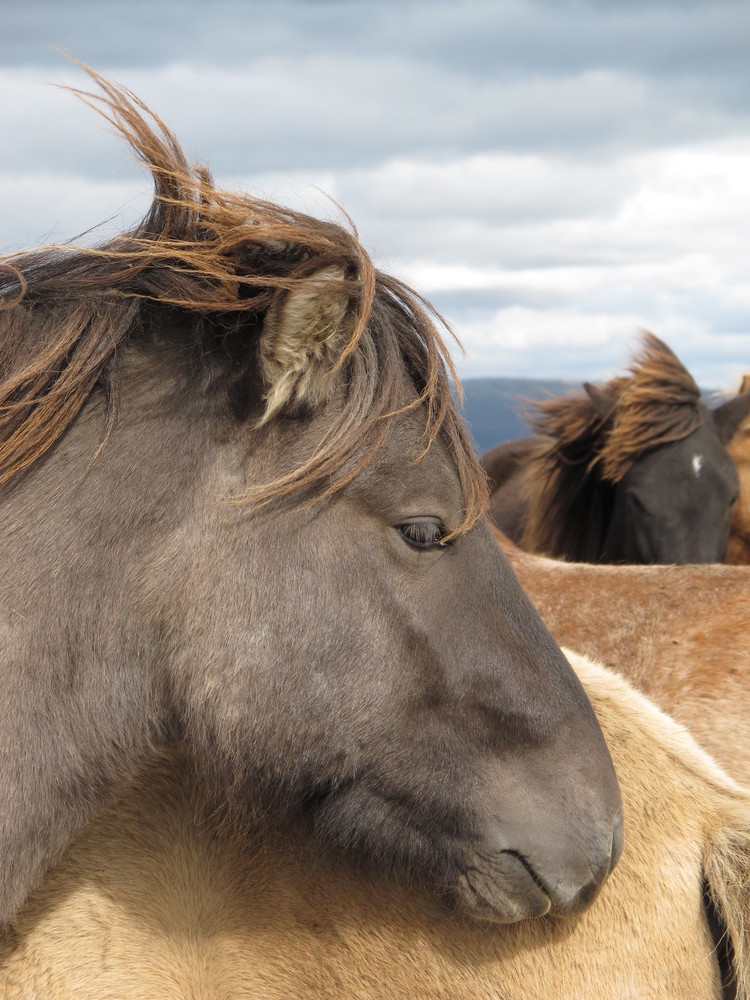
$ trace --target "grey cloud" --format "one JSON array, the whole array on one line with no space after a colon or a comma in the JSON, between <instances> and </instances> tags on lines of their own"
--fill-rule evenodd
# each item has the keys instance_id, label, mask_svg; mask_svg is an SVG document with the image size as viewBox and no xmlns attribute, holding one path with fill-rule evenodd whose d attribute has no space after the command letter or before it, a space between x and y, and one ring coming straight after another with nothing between
<instances>
[{"instance_id":1,"label":"grey cloud","mask_svg":"<svg viewBox=\"0 0 750 1000\"><path fill-rule=\"evenodd\" d=\"M447 69L459 68L473 76L562 75L604 66L656 76L693 76L700 65L723 77L747 75L746 42L750 11L745 3L728 0L713 2L585 2L581 0L477 0L461 4L446 0L215 0L210 6L196 0L133 0L126 6L115 0L68 0L64 5L50 0L28 0L23 4L6 5L0 59L4 64L49 63L53 57L45 46L64 45L85 59L94 54L108 66L152 66L184 60L240 67L275 50L295 58L313 49L321 55L336 56L348 51L364 56L385 52Z\"/></svg>"},{"instance_id":2,"label":"grey cloud","mask_svg":"<svg viewBox=\"0 0 750 1000\"><path fill-rule=\"evenodd\" d=\"M666 88L653 92L641 81L604 72L558 81L535 79L506 83L496 81L477 88L471 79L423 70L382 57L362 65L349 55L336 62L311 55L304 60L267 59L245 70L230 73L190 66L129 72L127 82L171 124L187 147L220 173L305 172L362 168L404 157L429 164L499 150L610 159L621 151L746 132L750 126L750 110L733 117L695 93L687 104ZM105 145L93 115L34 86L30 74L1 73L6 95L16 85L23 96L0 107L0 129L15 138L3 151L4 169L42 167L53 155L59 169L96 176L101 174L100 158ZM64 79L85 86L83 74L72 74L66 65ZM35 109L43 118L43 127L35 120ZM349 80L342 90L341 76Z\"/></svg>"},{"instance_id":3,"label":"grey cloud","mask_svg":"<svg viewBox=\"0 0 750 1000\"><path fill-rule=\"evenodd\" d=\"M642 183L647 166L634 164L635 153L674 147L703 149L722 138L750 135L749 5L745 2L521 0L340 0L130 0L5 3L0 41L0 135L13 137L0 146L0 246L65 237L123 208L127 223L149 189L149 179L91 110L43 83L61 80L86 87L86 77L53 51L59 45L132 88L171 124L190 154L208 162L216 175L272 186L285 175L322 184L352 213L364 241L382 262L409 270L419 263L460 265L470 271L503 268L502 288L422 287L468 332L515 308L528 311L534 331L549 324L549 342L561 346L543 357L548 369L539 373L539 347L506 349L496 357L497 371L549 374L566 371L596 378L596 364L621 366L626 348L616 339L643 321L664 335L682 336L696 359L701 336L717 332L700 355L701 366L750 354L750 304L737 293L743 282L726 264L748 260L744 202L733 219L731 196L715 192L716 222L700 218L694 230L673 215L660 228L640 205L625 225L617 216ZM665 277L664 262L680 262L691 251L716 261L716 283ZM558 334L579 312L598 338L587 348ZM582 293L559 282L564 266L596 276ZM649 189L651 199L669 195L670 177ZM478 341L472 351L488 365L489 350ZM484 158L497 157L486 172L476 165ZM634 264L652 276L633 278ZM609 322L619 333L601 334Z\"/></svg>"},{"instance_id":4,"label":"grey cloud","mask_svg":"<svg viewBox=\"0 0 750 1000\"><path fill-rule=\"evenodd\" d=\"M85 81L52 47L60 45L102 71L127 82L175 127L183 141L219 173L299 172L364 167L404 156L426 162L499 150L611 158L623 150L745 132L749 126L750 61L746 57L746 40L750 33L750 5L725 0L716 4L476 1L471 3L381 0L213 0L135 0L127 5L111 0L30 1L6 6L0 38L0 67L4 66L0 130L15 137L3 150L3 169L32 169L47 162L52 149L60 170L98 176L103 145L95 128L71 107L45 117L44 130L34 122L34 104L44 113L45 101L26 90L15 103L8 93L8 82L17 79Z\"/></svg>"}]
</instances>

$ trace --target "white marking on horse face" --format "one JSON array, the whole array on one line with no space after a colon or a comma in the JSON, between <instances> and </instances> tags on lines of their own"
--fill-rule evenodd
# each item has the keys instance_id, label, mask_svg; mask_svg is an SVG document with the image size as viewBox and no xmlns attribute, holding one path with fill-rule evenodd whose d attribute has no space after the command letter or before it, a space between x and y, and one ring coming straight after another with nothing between
<instances>
[{"instance_id":1,"label":"white marking on horse face","mask_svg":"<svg viewBox=\"0 0 750 1000\"><path fill-rule=\"evenodd\" d=\"M698 478L701 472L703 461L703 457L699 454L695 454L692 459L692 466L695 477Z\"/></svg>"}]
</instances>

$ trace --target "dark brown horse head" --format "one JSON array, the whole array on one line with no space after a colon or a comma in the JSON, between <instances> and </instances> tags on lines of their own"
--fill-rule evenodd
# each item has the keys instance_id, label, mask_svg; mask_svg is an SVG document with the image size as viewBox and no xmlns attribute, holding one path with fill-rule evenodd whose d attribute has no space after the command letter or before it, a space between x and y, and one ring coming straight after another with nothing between
<instances>
[{"instance_id":1,"label":"dark brown horse head","mask_svg":"<svg viewBox=\"0 0 750 1000\"><path fill-rule=\"evenodd\" d=\"M139 228L100 248L37 251L14 258L0 318L3 350L0 469L4 479L0 732L4 879L0 919L7 923L32 886L117 782L160 740L184 740L214 781L218 801L251 818L299 815L324 840L382 867L431 884L478 915L501 920L577 910L590 901L622 851L620 792L601 732L579 682L521 590L482 518L485 486L451 396L450 363L423 301L399 282L376 272L352 232L259 201L214 190L206 171L190 172L171 133L148 123L133 98L99 78L105 110L150 166L157 181L154 207Z\"/></svg>"},{"instance_id":2,"label":"dark brown horse head","mask_svg":"<svg viewBox=\"0 0 750 1000\"><path fill-rule=\"evenodd\" d=\"M729 437L723 437L721 420L727 403L712 412L700 404L701 423L688 437L648 451L629 467L616 487L612 514L603 550L603 561L612 562L649 563L706 563L723 561L727 551L733 508L739 493L739 481L735 467L725 447Z\"/></svg>"},{"instance_id":3,"label":"dark brown horse head","mask_svg":"<svg viewBox=\"0 0 750 1000\"><path fill-rule=\"evenodd\" d=\"M737 475L726 445L750 410L750 393L710 410L701 402L698 386L673 352L655 336L646 332L642 349L628 375L616 377L600 388L584 382L585 391L537 403L530 421L538 436L526 439L523 447L510 441L489 451L481 458L492 482L491 514L497 526L527 550L583 562L693 563L722 561L727 551L732 510L739 491Z\"/></svg>"}]
</instances>

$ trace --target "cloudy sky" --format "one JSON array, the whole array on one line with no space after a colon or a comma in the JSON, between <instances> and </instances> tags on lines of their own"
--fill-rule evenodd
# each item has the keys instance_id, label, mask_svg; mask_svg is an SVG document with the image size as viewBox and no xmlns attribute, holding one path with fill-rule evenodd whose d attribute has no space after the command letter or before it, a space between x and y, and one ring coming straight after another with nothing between
<instances>
[{"instance_id":1,"label":"cloudy sky","mask_svg":"<svg viewBox=\"0 0 750 1000\"><path fill-rule=\"evenodd\" d=\"M348 211L377 264L407 279L449 318L468 351L459 369L464 374L603 379L624 367L644 326L667 341L706 388L733 388L750 363L750 3L744 0L654 2L591 0L196 0L65 0L0 0L0 251L69 238L106 219L102 233L136 221L151 196L147 177L96 115L52 83L86 84L85 76L55 50L60 47L134 90L174 128L190 156L208 163L218 181L335 218L329 194Z\"/></svg>"}]
</instances>

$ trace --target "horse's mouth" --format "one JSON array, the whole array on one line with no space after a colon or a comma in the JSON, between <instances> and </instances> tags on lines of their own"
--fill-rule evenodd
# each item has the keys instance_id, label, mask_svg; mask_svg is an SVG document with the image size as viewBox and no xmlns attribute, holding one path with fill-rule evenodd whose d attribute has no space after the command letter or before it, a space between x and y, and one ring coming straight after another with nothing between
<instances>
[{"instance_id":1,"label":"horse's mouth","mask_svg":"<svg viewBox=\"0 0 750 1000\"><path fill-rule=\"evenodd\" d=\"M624 828L620 812L609 835L610 853L602 852L593 860L585 853L576 852L560 859L558 865L550 865L543 841L538 841L532 858L516 849L507 848L491 851L474 848L468 863L459 874L456 885L456 895L463 907L475 917L502 923L514 922L547 914L571 916L580 913L591 904L619 859L623 850ZM542 871L533 859L544 858Z\"/></svg>"},{"instance_id":2,"label":"horse's mouth","mask_svg":"<svg viewBox=\"0 0 750 1000\"><path fill-rule=\"evenodd\" d=\"M460 903L475 917L502 923L515 922L525 919L542 916L549 912L552 906L550 896L543 883L530 864L520 853L513 851L503 851L489 859L477 854L476 864L468 865L458 877L457 892Z\"/></svg>"}]
</instances>

